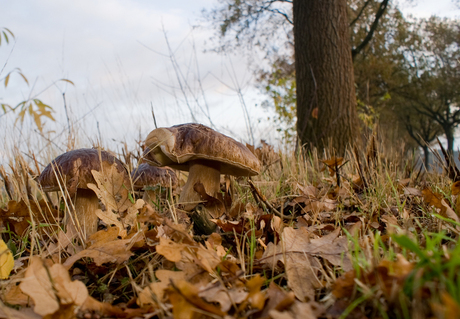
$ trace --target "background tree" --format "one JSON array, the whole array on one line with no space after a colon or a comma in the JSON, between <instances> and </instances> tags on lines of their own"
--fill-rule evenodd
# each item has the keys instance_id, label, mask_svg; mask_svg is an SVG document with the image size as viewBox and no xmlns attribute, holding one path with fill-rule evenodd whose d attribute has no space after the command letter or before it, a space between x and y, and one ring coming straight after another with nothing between
<instances>
[{"instance_id":1,"label":"background tree","mask_svg":"<svg viewBox=\"0 0 460 319\"><path fill-rule=\"evenodd\" d=\"M452 152L454 144L454 133L460 122L460 64L460 24L458 20L443 19L435 17L413 21L409 31L412 41L407 41L406 45L401 47L404 51L404 61L407 72L408 83L393 91L405 100L404 107L409 107L419 114L437 122L442 129L447 141L447 149Z\"/></svg>"},{"instance_id":2,"label":"background tree","mask_svg":"<svg viewBox=\"0 0 460 319\"><path fill-rule=\"evenodd\" d=\"M293 103L297 101L297 92L299 84L295 81L294 53L292 24L295 23L292 13L292 1L258 0L241 0L228 2L219 1L224 4L206 13L206 17L214 22L219 28L220 50L246 48L260 48L267 63L252 64L259 75L260 85L272 99L265 101L264 106L273 105L277 114L277 121L282 129L289 127L292 122L296 120L292 115ZM354 3L356 14L353 18L353 26L364 17L362 12L372 12L364 9L377 6L378 10L372 11L373 15L369 16L370 26L363 34L362 41L357 43L353 50L356 55L367 46L385 11L388 1L361 0ZM326 132L315 132L309 128L307 135L311 139L308 143L315 143L329 139L325 136L320 136ZM308 127L315 127L309 124L302 123L307 119L308 112L304 111L305 118L297 121L304 131ZM292 137L292 131L288 131L286 137ZM330 111L325 109L322 115ZM347 30L346 26L340 30Z\"/></svg>"},{"instance_id":3,"label":"background tree","mask_svg":"<svg viewBox=\"0 0 460 319\"><path fill-rule=\"evenodd\" d=\"M293 4L297 101L297 131L299 142L308 148L315 147L322 149L329 145L340 154L344 152L346 147L358 136L358 127L351 47L349 38L346 0L312 0L308 1L294 0Z\"/></svg>"}]
</instances>

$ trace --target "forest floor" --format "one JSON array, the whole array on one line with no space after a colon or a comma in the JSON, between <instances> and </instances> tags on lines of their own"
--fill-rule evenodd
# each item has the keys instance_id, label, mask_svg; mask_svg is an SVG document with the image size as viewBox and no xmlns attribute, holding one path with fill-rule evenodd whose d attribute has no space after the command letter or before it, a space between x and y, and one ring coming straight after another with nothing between
<instances>
[{"instance_id":1,"label":"forest floor","mask_svg":"<svg viewBox=\"0 0 460 319\"><path fill-rule=\"evenodd\" d=\"M64 212L73 210L56 195L42 193L33 179L40 173L22 158L16 158L10 172L0 171L4 181L0 213L3 240L0 244L0 265L1 287L0 318L321 318L460 318L460 247L457 243L459 237L460 185L452 174L427 173L417 168L413 161L385 157L375 149L367 152L352 151L343 158L313 154L307 158L275 152L271 146L264 144L254 151L263 164L263 173L250 179L221 177L222 198L210 198L191 213L183 211L176 201L179 190L157 189L157 197L143 200L142 193L127 190L116 170L106 170L97 181L101 206L99 231L82 243L62 223ZM211 214L211 231L204 232L192 222L197 214ZM108 210L114 200L124 202L123 208Z\"/></svg>"}]
</instances>

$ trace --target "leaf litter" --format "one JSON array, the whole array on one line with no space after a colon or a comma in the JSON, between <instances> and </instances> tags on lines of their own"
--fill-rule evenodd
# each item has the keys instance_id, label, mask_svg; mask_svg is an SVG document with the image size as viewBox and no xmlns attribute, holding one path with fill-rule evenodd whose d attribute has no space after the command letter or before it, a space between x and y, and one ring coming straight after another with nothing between
<instances>
[{"instance_id":1,"label":"leaf litter","mask_svg":"<svg viewBox=\"0 0 460 319\"><path fill-rule=\"evenodd\" d=\"M101 172L92 171L96 184L87 185L98 195L101 208L94 212L102 220L100 230L88 238L84 246L59 226L63 214L43 198L38 201L10 200L0 212L0 219L10 238L7 243L1 242L0 271L3 291L0 318L161 318L338 318L347 313L350 317L372 317L374 310L389 311L392 306L401 302L401 293L410 278L423 276L424 267L418 263L423 253L406 254L395 242L410 245L410 240L422 240L421 233L427 229L443 230L450 236L458 236L456 227L441 219L427 218L436 215L458 222L460 185L456 182L447 187L451 195L433 191L426 183L418 184L409 178L392 184L375 180L379 177L366 167L346 173L347 159L334 157L311 164L314 182L288 177L282 167L286 158L274 152L271 146L263 142L261 148L251 148L264 165L264 177L255 181L223 179L221 194L216 198L209 196L198 182L194 188L203 200L202 206L208 210L216 230L207 236L194 231L187 214L171 201L146 202L131 191L129 182L112 166L105 166ZM438 299L425 304L420 310L412 310L444 317L458 312L458 303L451 294L443 291ZM372 185L384 188L392 195L377 204L371 194L380 191ZM31 232L41 239L22 243L17 240L27 232ZM430 295L422 284L413 304L420 302L422 293ZM280 187L272 182L275 174L287 181ZM453 258L446 245L443 259ZM17 266L11 267L12 256L16 258ZM373 306L373 300L381 300L380 306ZM384 252L393 251L393 258Z\"/></svg>"}]
</instances>

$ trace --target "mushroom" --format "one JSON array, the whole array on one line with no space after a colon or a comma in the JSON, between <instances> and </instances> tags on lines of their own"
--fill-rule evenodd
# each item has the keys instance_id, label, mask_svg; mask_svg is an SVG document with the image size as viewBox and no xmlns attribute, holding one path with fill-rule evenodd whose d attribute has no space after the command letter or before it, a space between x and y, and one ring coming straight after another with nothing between
<instances>
[{"instance_id":1,"label":"mushroom","mask_svg":"<svg viewBox=\"0 0 460 319\"><path fill-rule=\"evenodd\" d=\"M75 210L73 216L71 214L67 216L67 227L73 227L83 240L97 231L98 219L95 211L100 208L98 197L92 190L87 187L88 183L97 184L91 172L92 170L101 171L103 166L116 163L117 171L125 175L125 179L129 186L129 179L125 168L121 161L106 151L94 149L77 149L62 154L55 158L42 172L37 180L44 192L59 191L64 193L68 193L69 197L74 200L73 205Z\"/></svg>"},{"instance_id":2,"label":"mushroom","mask_svg":"<svg viewBox=\"0 0 460 319\"><path fill-rule=\"evenodd\" d=\"M220 174L226 174L236 176L249 176L258 175L260 168L260 162L247 147L231 138L215 131L209 127L199 124L190 123L178 125L168 128L158 128L149 133L145 141L144 159L149 163L156 166L168 166L172 168L189 172L188 179L181 192L179 203L184 204L185 210L191 210L201 201L200 194L194 190L195 184L202 183L207 194L215 198L220 190Z\"/></svg>"},{"instance_id":3,"label":"mushroom","mask_svg":"<svg viewBox=\"0 0 460 319\"><path fill-rule=\"evenodd\" d=\"M139 190L144 189L144 194L143 199L147 202L150 200L154 200L159 193L151 189L152 186L158 185L165 188L171 188L172 190L176 189L178 183L178 179L175 173L171 168L167 167L161 168L152 166L147 163L142 163L136 168L132 171L131 175L133 182L133 186L135 190Z\"/></svg>"}]
</instances>

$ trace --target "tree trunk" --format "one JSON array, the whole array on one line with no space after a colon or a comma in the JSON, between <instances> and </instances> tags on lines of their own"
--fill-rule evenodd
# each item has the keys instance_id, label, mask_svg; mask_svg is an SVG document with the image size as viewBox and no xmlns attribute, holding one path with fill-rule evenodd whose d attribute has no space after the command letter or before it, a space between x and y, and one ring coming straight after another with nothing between
<instances>
[{"instance_id":1,"label":"tree trunk","mask_svg":"<svg viewBox=\"0 0 460 319\"><path fill-rule=\"evenodd\" d=\"M447 141L447 151L450 153L448 154L453 154L454 140L454 130L452 126L445 126L444 129Z\"/></svg>"},{"instance_id":2,"label":"tree trunk","mask_svg":"<svg viewBox=\"0 0 460 319\"><path fill-rule=\"evenodd\" d=\"M425 170L428 171L429 169L429 154L430 154L428 146L425 145L423 146L422 147L424 154L424 162Z\"/></svg>"},{"instance_id":3,"label":"tree trunk","mask_svg":"<svg viewBox=\"0 0 460 319\"><path fill-rule=\"evenodd\" d=\"M332 147L339 154L343 154L348 144L355 143L358 135L358 120L356 110L356 101L353 68L347 14L347 0L294 0L293 5L297 99L297 133L300 144L307 149L315 147L321 150L326 147Z\"/></svg>"}]
</instances>

